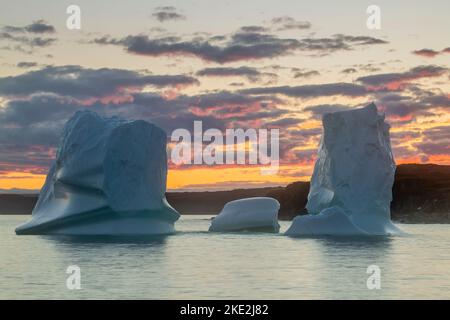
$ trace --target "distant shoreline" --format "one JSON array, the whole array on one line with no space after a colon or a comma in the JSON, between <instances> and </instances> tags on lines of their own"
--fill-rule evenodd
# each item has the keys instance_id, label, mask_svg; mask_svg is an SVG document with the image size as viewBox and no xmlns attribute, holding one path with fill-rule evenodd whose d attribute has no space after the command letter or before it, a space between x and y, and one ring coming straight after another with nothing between
<instances>
[{"instance_id":1,"label":"distant shoreline","mask_svg":"<svg viewBox=\"0 0 450 320\"><path fill-rule=\"evenodd\" d=\"M395 181L393 188L393 200L391 204L391 216L394 221L402 223L437 223L446 224L450 223L450 166L427 164L405 164L397 166ZM261 196L273 197L279 201L281 205L279 215L280 220L290 220L297 215L306 213L305 207L309 190L309 182L295 182L283 187L271 187L248 189L239 189L224 191L167 192L166 196L169 203L183 215L192 215L196 214L211 215L217 214L227 202L241 198ZM14 193L10 194L0 194L0 215L30 214L37 200L38 194L23 194Z\"/></svg>"}]
</instances>

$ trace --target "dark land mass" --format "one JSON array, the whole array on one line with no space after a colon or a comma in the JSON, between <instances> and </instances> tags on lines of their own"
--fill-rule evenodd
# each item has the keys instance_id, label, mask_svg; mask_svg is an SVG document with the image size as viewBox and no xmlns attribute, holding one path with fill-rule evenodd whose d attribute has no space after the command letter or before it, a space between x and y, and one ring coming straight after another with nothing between
<instances>
[{"instance_id":1,"label":"dark land mass","mask_svg":"<svg viewBox=\"0 0 450 320\"><path fill-rule=\"evenodd\" d=\"M450 166L427 164L405 164L397 166L393 190L393 200L391 204L391 211L393 220L406 223L450 223ZM295 182L283 187L273 187L249 189L239 189L227 191L195 192L167 192L167 201L182 214L217 214L226 203L233 200L249 197L264 196L273 197L281 203L279 218L285 220L289 220L299 214L307 214L305 207L309 188L309 182ZM37 200L37 195L9 194L0 194L0 214L30 214Z\"/></svg>"}]
</instances>

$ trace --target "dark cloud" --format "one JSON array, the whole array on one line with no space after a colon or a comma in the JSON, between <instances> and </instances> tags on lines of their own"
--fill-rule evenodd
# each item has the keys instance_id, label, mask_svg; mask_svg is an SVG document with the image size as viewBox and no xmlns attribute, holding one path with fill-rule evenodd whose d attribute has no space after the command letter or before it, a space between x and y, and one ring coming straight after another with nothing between
<instances>
[{"instance_id":1,"label":"dark cloud","mask_svg":"<svg viewBox=\"0 0 450 320\"><path fill-rule=\"evenodd\" d=\"M202 121L204 129L215 128L223 130L237 122L243 125L263 119L267 121L278 119L286 112L277 107L278 100L272 97L260 96L256 97L225 91L188 96L182 95L168 99L160 94L147 92L132 93L130 102L119 103L103 102L98 100L87 103L67 96L63 96L51 93L38 93L22 98L17 98L6 102L5 106L0 109L0 166L10 171L17 169L23 171L32 170L36 172L45 172L54 156L54 151L60 136L63 125L76 111L89 109L105 116L118 116L129 119L143 119L154 123L163 128L169 135L174 129L183 128L191 130L195 120Z\"/></svg>"},{"instance_id":2,"label":"dark cloud","mask_svg":"<svg viewBox=\"0 0 450 320\"><path fill-rule=\"evenodd\" d=\"M421 137L421 133L418 131L404 130L406 131L400 131L390 132L390 136L391 140L397 142L397 141L400 142L408 141L412 139L419 138Z\"/></svg>"},{"instance_id":3,"label":"dark cloud","mask_svg":"<svg viewBox=\"0 0 450 320\"><path fill-rule=\"evenodd\" d=\"M406 159L410 158L414 158L418 156L418 151L416 148L408 146L397 145L393 145L392 147L393 155L394 153L394 158L397 159L406 158Z\"/></svg>"},{"instance_id":4,"label":"dark cloud","mask_svg":"<svg viewBox=\"0 0 450 320\"><path fill-rule=\"evenodd\" d=\"M34 21L30 24L22 27L20 26L14 26L8 25L3 27L2 29L4 32L11 33L26 33L24 32L40 34L49 33L55 33L56 29L46 21L41 19L41 20Z\"/></svg>"},{"instance_id":5,"label":"dark cloud","mask_svg":"<svg viewBox=\"0 0 450 320\"><path fill-rule=\"evenodd\" d=\"M316 160L317 156L317 149L316 148L312 149L296 150L292 151L295 155L298 160L302 162L312 163Z\"/></svg>"},{"instance_id":6,"label":"dark cloud","mask_svg":"<svg viewBox=\"0 0 450 320\"><path fill-rule=\"evenodd\" d=\"M242 66L234 68L232 67L228 67L206 68L201 70L196 73L197 76L207 76L222 77L239 76L244 77L251 81L260 81L264 77L276 78L278 76L274 73L261 72L256 68Z\"/></svg>"},{"instance_id":7,"label":"dark cloud","mask_svg":"<svg viewBox=\"0 0 450 320\"><path fill-rule=\"evenodd\" d=\"M123 39L110 41L108 43L124 45L128 52L149 56L172 55L181 55L194 56L206 61L210 61L220 63L224 63L236 61L267 58L271 58L291 53L298 47L298 41L294 39L281 39L273 36L256 33L238 33L224 45L215 45L207 41L167 41L167 39L150 39L149 37L141 35L135 36L129 36ZM96 43L104 43L104 41L97 39Z\"/></svg>"},{"instance_id":8,"label":"dark cloud","mask_svg":"<svg viewBox=\"0 0 450 320\"><path fill-rule=\"evenodd\" d=\"M448 68L443 67L434 65L425 65L421 66L418 66L404 72L394 73L389 73L379 74L361 77L356 80L366 85L381 88L386 88L394 90L399 89L403 84L411 82L411 81L426 78L438 77L448 72Z\"/></svg>"},{"instance_id":9,"label":"dark cloud","mask_svg":"<svg viewBox=\"0 0 450 320\"><path fill-rule=\"evenodd\" d=\"M413 54L424 57L428 58L432 58L438 55L446 53L450 53L450 47L448 48L444 48L443 50L439 51L438 51L431 49L424 48L424 49L412 51Z\"/></svg>"},{"instance_id":10,"label":"dark cloud","mask_svg":"<svg viewBox=\"0 0 450 320\"><path fill-rule=\"evenodd\" d=\"M38 34L47 33L53 33L56 31L54 27L43 20L37 20L39 21L34 21L34 22L24 27L25 31L32 33L40 33Z\"/></svg>"},{"instance_id":11,"label":"dark cloud","mask_svg":"<svg viewBox=\"0 0 450 320\"><path fill-rule=\"evenodd\" d=\"M4 32L9 33L21 33L25 32L25 28L24 27L20 27L8 25L5 26L0 29Z\"/></svg>"},{"instance_id":12,"label":"dark cloud","mask_svg":"<svg viewBox=\"0 0 450 320\"><path fill-rule=\"evenodd\" d=\"M450 98L443 94L437 94L429 92L426 92L410 96L399 94L394 94L392 93L380 95L377 100L377 104L386 114L391 122L410 122L418 116L431 116L435 115L436 109L450 107Z\"/></svg>"},{"instance_id":13,"label":"dark cloud","mask_svg":"<svg viewBox=\"0 0 450 320\"><path fill-rule=\"evenodd\" d=\"M30 68L34 67L38 65L36 62L28 62L25 61L17 63L17 67L22 68Z\"/></svg>"},{"instance_id":14,"label":"dark cloud","mask_svg":"<svg viewBox=\"0 0 450 320\"><path fill-rule=\"evenodd\" d=\"M57 123L63 120L67 120L68 115L73 113L83 106L74 99L58 96L59 95L45 93L33 95L25 99L10 100L0 112L0 122L4 125L8 124L9 127L24 126L31 126L40 123L45 123L50 122Z\"/></svg>"},{"instance_id":15,"label":"dark cloud","mask_svg":"<svg viewBox=\"0 0 450 320\"><path fill-rule=\"evenodd\" d=\"M329 84L308 85L298 86L289 86L267 87L260 87L241 90L242 93L249 94L278 94L300 98L311 98L329 96L345 96L354 97L363 96L368 93L367 89L363 86L349 83L333 83Z\"/></svg>"},{"instance_id":16,"label":"dark cloud","mask_svg":"<svg viewBox=\"0 0 450 320\"><path fill-rule=\"evenodd\" d=\"M446 155L450 154L450 141L446 140L448 141L442 142L423 142L414 144L414 145L419 151L424 153L429 156L430 155Z\"/></svg>"},{"instance_id":17,"label":"dark cloud","mask_svg":"<svg viewBox=\"0 0 450 320\"><path fill-rule=\"evenodd\" d=\"M71 66L48 66L42 69L36 71L32 71L19 75L0 78L0 95L22 95L31 94L39 92L46 92L82 98L97 97L113 94L118 91L136 87L141 88L145 86L159 87L198 84L197 80L191 77L182 75L151 75L123 69L111 69L107 68L97 69L84 68L80 66L73 65Z\"/></svg>"},{"instance_id":18,"label":"dark cloud","mask_svg":"<svg viewBox=\"0 0 450 320\"><path fill-rule=\"evenodd\" d=\"M272 19L272 23L278 32L279 31L289 30L296 29L307 29L311 28L311 23L307 21L298 21L291 17L287 16L283 16L281 17L277 17Z\"/></svg>"},{"instance_id":19,"label":"dark cloud","mask_svg":"<svg viewBox=\"0 0 450 320\"><path fill-rule=\"evenodd\" d=\"M384 40L368 36L354 36L348 35L338 34L331 37L325 38L306 38L301 40L300 49L306 51L311 51L317 55L326 55L336 51L352 50L356 47L361 46L378 45L383 44L387 44L388 42Z\"/></svg>"},{"instance_id":20,"label":"dark cloud","mask_svg":"<svg viewBox=\"0 0 450 320\"><path fill-rule=\"evenodd\" d=\"M56 38L31 37L27 35L17 35L10 33L4 32L0 32L0 40L8 41L18 43L22 45L24 45L31 48L38 47L45 47L50 45L56 42Z\"/></svg>"},{"instance_id":21,"label":"dark cloud","mask_svg":"<svg viewBox=\"0 0 450 320\"><path fill-rule=\"evenodd\" d=\"M437 126L426 130L422 132L423 135L426 140L435 141L439 141L446 140L450 142L450 126ZM449 142L449 145L450 147L450 143Z\"/></svg>"},{"instance_id":22,"label":"dark cloud","mask_svg":"<svg viewBox=\"0 0 450 320\"><path fill-rule=\"evenodd\" d=\"M53 158L55 147L59 139L63 124L70 114L80 106L72 102L56 96L46 94L33 96L27 99L9 101L0 111L0 165L6 167L8 171L19 171L39 173L45 173Z\"/></svg>"},{"instance_id":23,"label":"dark cloud","mask_svg":"<svg viewBox=\"0 0 450 320\"><path fill-rule=\"evenodd\" d=\"M286 38L281 38L271 34L260 32L250 32L241 30L228 37L220 36L220 44L217 43L217 36L206 38L202 37L189 40L182 40L175 37L153 38L143 35L132 35L119 39L104 37L95 39L91 42L102 45L117 45L122 46L130 53L149 56L175 55L182 56L193 56L209 62L224 63L246 60L252 60L277 57L292 54L298 51L311 51L320 55L327 54L339 50L350 50L355 47L360 46L386 43L386 41L366 36L335 35L331 38L307 38L302 40Z\"/></svg>"},{"instance_id":24,"label":"dark cloud","mask_svg":"<svg viewBox=\"0 0 450 320\"><path fill-rule=\"evenodd\" d=\"M236 87L241 87L245 85L245 83L243 82L233 82L228 84L231 86Z\"/></svg>"},{"instance_id":25,"label":"dark cloud","mask_svg":"<svg viewBox=\"0 0 450 320\"><path fill-rule=\"evenodd\" d=\"M421 115L427 114L426 106L418 101L415 100L411 97L398 94L387 94L378 98L377 104L386 114L391 121L410 122L416 115L423 114Z\"/></svg>"},{"instance_id":26,"label":"dark cloud","mask_svg":"<svg viewBox=\"0 0 450 320\"><path fill-rule=\"evenodd\" d=\"M366 63L368 64L361 64L357 65L361 70L369 72L376 72L382 69L380 69L380 68L371 63Z\"/></svg>"},{"instance_id":27,"label":"dark cloud","mask_svg":"<svg viewBox=\"0 0 450 320\"><path fill-rule=\"evenodd\" d=\"M126 118L139 119L144 119L158 124L169 132L175 128L191 126L194 120L205 120L205 125L221 129L226 127L234 121L250 121L262 119L276 119L285 112L276 106L278 101L270 97L254 97L225 91L190 96L180 95L175 98L168 99L157 93L133 93L130 102L115 104L96 101L85 103L73 98L50 93L41 93L18 99L8 101L4 107L0 109L0 143L54 146L60 130L63 124L75 111L87 109L109 116L116 115ZM27 132L32 133L30 137Z\"/></svg>"},{"instance_id":28,"label":"dark cloud","mask_svg":"<svg viewBox=\"0 0 450 320\"><path fill-rule=\"evenodd\" d=\"M174 20L182 20L186 18L185 16L179 13L178 13L176 8L171 6L163 6L165 7L160 7L156 8L154 13L151 15L154 17L160 22L164 22Z\"/></svg>"},{"instance_id":29,"label":"dark cloud","mask_svg":"<svg viewBox=\"0 0 450 320\"><path fill-rule=\"evenodd\" d=\"M445 94L429 94L427 95L422 97L421 100L422 102L431 108L450 108L450 96Z\"/></svg>"},{"instance_id":30,"label":"dark cloud","mask_svg":"<svg viewBox=\"0 0 450 320\"><path fill-rule=\"evenodd\" d=\"M9 25L5 26L0 29L0 41L6 41L18 44L13 47L8 47L10 50L14 50L29 54L33 53L32 49L40 47L45 47L49 46L54 43L58 39L47 37L45 38L39 35L51 34L55 33L55 28L43 20L37 20L30 24L25 26L13 26Z\"/></svg>"},{"instance_id":31,"label":"dark cloud","mask_svg":"<svg viewBox=\"0 0 450 320\"><path fill-rule=\"evenodd\" d=\"M341 72L341 73L348 74L356 73L358 71L354 68L346 68L345 70L344 68Z\"/></svg>"},{"instance_id":32,"label":"dark cloud","mask_svg":"<svg viewBox=\"0 0 450 320\"><path fill-rule=\"evenodd\" d=\"M305 107L303 110L307 112L311 112L313 116L313 118L321 119L324 114L336 112L341 111L350 110L350 107L344 105L338 104L324 104L320 105L316 105Z\"/></svg>"},{"instance_id":33,"label":"dark cloud","mask_svg":"<svg viewBox=\"0 0 450 320\"><path fill-rule=\"evenodd\" d=\"M417 151L425 154L426 158L432 155L446 155L450 154L450 126L443 125L430 128L422 131L422 141L413 144Z\"/></svg>"},{"instance_id":34,"label":"dark cloud","mask_svg":"<svg viewBox=\"0 0 450 320\"><path fill-rule=\"evenodd\" d=\"M430 49L422 49L420 50L416 50L412 52L413 54L418 55L424 57L430 58L434 57L440 53L441 52Z\"/></svg>"},{"instance_id":35,"label":"dark cloud","mask_svg":"<svg viewBox=\"0 0 450 320\"><path fill-rule=\"evenodd\" d=\"M357 45L369 45L384 44L389 43L385 40L369 36L356 36L340 34L338 34L333 36L334 39L345 42Z\"/></svg>"},{"instance_id":36,"label":"dark cloud","mask_svg":"<svg viewBox=\"0 0 450 320\"><path fill-rule=\"evenodd\" d=\"M260 26L244 26L240 28L240 31L246 33L258 33L267 32L268 30L267 28Z\"/></svg>"},{"instance_id":37,"label":"dark cloud","mask_svg":"<svg viewBox=\"0 0 450 320\"><path fill-rule=\"evenodd\" d=\"M318 71L314 70L310 70L308 71L296 71L294 75L294 78L309 78L320 75L320 73Z\"/></svg>"}]
</instances>

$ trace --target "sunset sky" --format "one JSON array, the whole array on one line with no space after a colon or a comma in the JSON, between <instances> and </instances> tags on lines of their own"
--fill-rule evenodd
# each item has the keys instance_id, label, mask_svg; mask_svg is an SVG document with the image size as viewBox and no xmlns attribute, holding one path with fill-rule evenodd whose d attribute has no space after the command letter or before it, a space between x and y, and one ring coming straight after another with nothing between
<instances>
[{"instance_id":1,"label":"sunset sky","mask_svg":"<svg viewBox=\"0 0 450 320\"><path fill-rule=\"evenodd\" d=\"M90 109L106 116L118 115L130 119L144 119L160 126L169 134L176 128L193 129L193 120L202 120L204 128L280 128L280 171L274 175L262 175L257 165L176 166L169 162L168 190L209 190L279 185L310 178L321 133L321 115L327 112L359 107L374 101L391 126L391 138L396 163L427 163L450 164L450 5L449 1L274 1L265 0L237 1L186 0L182 1L41 1L2 1L0 18L0 189L40 189L55 153L62 127L76 110ZM81 7L81 30L68 30L66 8L73 3ZM381 9L381 30L368 30L366 7L376 3Z\"/></svg>"}]
</instances>

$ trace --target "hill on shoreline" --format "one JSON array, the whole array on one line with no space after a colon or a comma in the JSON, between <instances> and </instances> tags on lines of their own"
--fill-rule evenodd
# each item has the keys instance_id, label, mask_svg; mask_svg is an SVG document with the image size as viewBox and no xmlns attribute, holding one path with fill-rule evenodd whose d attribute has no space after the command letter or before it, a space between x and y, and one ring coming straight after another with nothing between
<instances>
[{"instance_id":1,"label":"hill on shoreline","mask_svg":"<svg viewBox=\"0 0 450 320\"><path fill-rule=\"evenodd\" d=\"M393 220L408 223L450 223L450 166L429 164L405 164L397 166L393 191L393 200L391 204L391 211ZM249 189L238 189L226 191L180 192L170 192L166 194L168 202L182 214L217 214L227 202L245 197L268 196L277 199L281 205L279 215L280 219L289 220L299 214L307 213L305 207L309 190L309 182L298 181L290 184L285 187L273 187ZM23 194L0 194L0 214L30 214L37 200L37 195Z\"/></svg>"}]
</instances>

